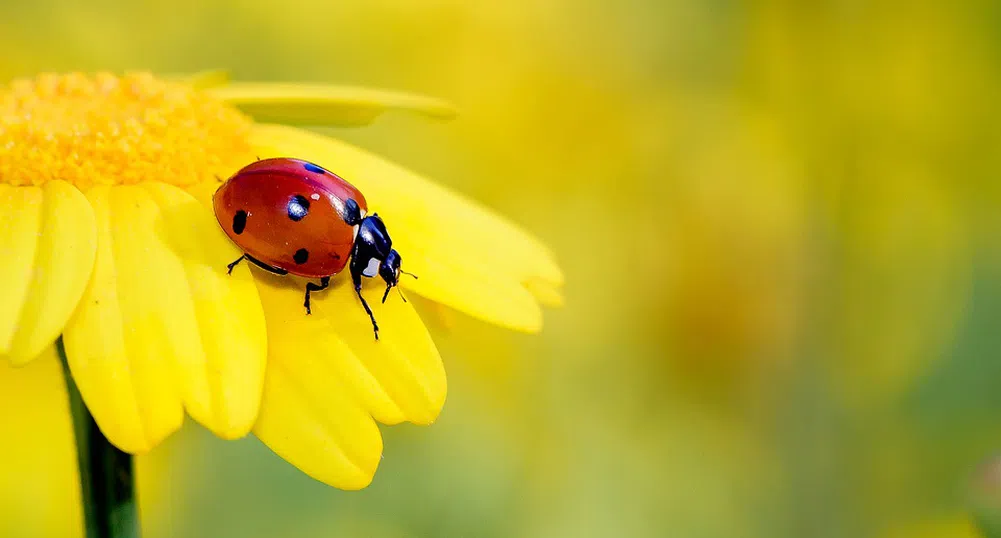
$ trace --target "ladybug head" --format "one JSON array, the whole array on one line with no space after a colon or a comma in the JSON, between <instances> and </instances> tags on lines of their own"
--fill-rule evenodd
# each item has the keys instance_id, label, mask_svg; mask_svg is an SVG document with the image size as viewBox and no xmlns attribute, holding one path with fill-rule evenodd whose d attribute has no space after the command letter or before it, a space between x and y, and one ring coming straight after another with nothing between
<instances>
[{"instance_id":1,"label":"ladybug head","mask_svg":"<svg viewBox=\"0 0 1001 538\"><path fill-rule=\"evenodd\" d=\"M393 287L397 285L402 259L398 252L392 248L389 255L381 261L379 269L379 274L387 284L387 293L389 288Z\"/></svg>"},{"instance_id":2,"label":"ladybug head","mask_svg":"<svg viewBox=\"0 0 1001 538\"><path fill-rule=\"evenodd\" d=\"M385 302L391 289L398 285L400 273L416 277L416 275L400 270L402 259L398 251L392 248L392 241L381 218L374 213L361 220L355 246L352 262L352 275L360 280L361 276L374 277L377 273L388 284L382 301Z\"/></svg>"},{"instance_id":3,"label":"ladybug head","mask_svg":"<svg viewBox=\"0 0 1001 538\"><path fill-rule=\"evenodd\" d=\"M402 261L400 254L395 249L391 249L390 253L381 263L379 269L379 274L387 284L387 287L382 300L383 304L385 302L391 289L399 284L399 274L406 274L412 276L416 279L416 275L404 271L400 268ZM401 298L406 301L401 292Z\"/></svg>"}]
</instances>

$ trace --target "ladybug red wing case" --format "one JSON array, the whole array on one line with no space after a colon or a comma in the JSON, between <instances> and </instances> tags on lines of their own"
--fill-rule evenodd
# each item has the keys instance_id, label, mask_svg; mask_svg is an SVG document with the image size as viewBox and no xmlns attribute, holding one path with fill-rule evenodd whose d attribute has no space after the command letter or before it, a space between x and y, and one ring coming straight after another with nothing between
<instances>
[{"instance_id":1,"label":"ladybug red wing case","mask_svg":"<svg viewBox=\"0 0 1001 538\"><path fill-rule=\"evenodd\" d=\"M280 158L259 161L245 167L232 176L214 195L214 208L218 221L227 234L246 254L263 263L295 275L314 278L334 275L343 270L349 259L354 240L355 227L367 210L366 200L360 191L337 175L309 162L295 159Z\"/></svg>"},{"instance_id":2,"label":"ladybug red wing case","mask_svg":"<svg viewBox=\"0 0 1001 538\"><path fill-rule=\"evenodd\" d=\"M245 258L269 272L319 279L319 284L310 282L305 285L304 306L307 314L311 313L311 292L323 290L330 284L330 278L339 273L350 263L351 278L357 296L372 322L376 340L379 329L372 311L362 295L362 277L380 276L386 283L385 302L390 290L398 284L403 257L392 247L392 241L381 219L375 214L367 215L367 201L359 190L337 175L311 162L289 158L259 160L239 170L218 189L213 198L214 211L221 228L245 254L227 266L230 271Z\"/></svg>"}]
</instances>

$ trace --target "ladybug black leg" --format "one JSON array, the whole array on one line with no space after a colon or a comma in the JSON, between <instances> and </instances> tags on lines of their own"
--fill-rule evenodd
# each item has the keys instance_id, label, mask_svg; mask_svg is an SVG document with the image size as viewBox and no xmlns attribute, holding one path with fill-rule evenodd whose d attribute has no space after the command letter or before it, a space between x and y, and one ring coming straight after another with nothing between
<instances>
[{"instance_id":1,"label":"ladybug black leg","mask_svg":"<svg viewBox=\"0 0 1001 538\"><path fill-rule=\"evenodd\" d=\"M245 257L245 255L241 255L238 259L231 263L227 265L228 270L226 274L231 274L234 267L240 263Z\"/></svg>"},{"instance_id":2,"label":"ladybug black leg","mask_svg":"<svg viewBox=\"0 0 1001 538\"><path fill-rule=\"evenodd\" d=\"M304 304L307 315L311 315L310 300L310 293L313 291L318 291L326 289L329 285L330 279L329 275L320 279L320 283L319 286L309 281L306 285Z\"/></svg>"},{"instance_id":3,"label":"ladybug black leg","mask_svg":"<svg viewBox=\"0 0 1001 538\"><path fill-rule=\"evenodd\" d=\"M243 255L246 259L259 267L264 270L277 275L284 275L289 274L287 270L279 268L266 264L247 254Z\"/></svg>"},{"instance_id":4,"label":"ladybug black leg","mask_svg":"<svg viewBox=\"0 0 1001 538\"><path fill-rule=\"evenodd\" d=\"M233 262L227 265L228 269L228 274L231 274L233 269L243 260L246 259L264 270L277 275L286 275L287 271L283 269L277 268L266 264L247 254L245 254Z\"/></svg>"},{"instance_id":5,"label":"ladybug black leg","mask_svg":"<svg viewBox=\"0 0 1001 538\"><path fill-rule=\"evenodd\" d=\"M361 276L357 274L353 276L354 285L356 293L362 304L366 312L369 316L372 322L376 340L379 340L379 328L372 312L369 306L361 293Z\"/></svg>"}]
</instances>

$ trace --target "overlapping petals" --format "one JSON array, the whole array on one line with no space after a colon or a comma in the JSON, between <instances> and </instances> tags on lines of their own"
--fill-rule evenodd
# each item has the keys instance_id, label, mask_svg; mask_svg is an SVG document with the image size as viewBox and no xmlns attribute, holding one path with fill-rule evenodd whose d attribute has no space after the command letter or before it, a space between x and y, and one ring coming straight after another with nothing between
<instances>
[{"instance_id":1,"label":"overlapping petals","mask_svg":"<svg viewBox=\"0 0 1001 538\"><path fill-rule=\"evenodd\" d=\"M27 363L56 340L81 297L93 266L97 241L94 215L85 197L70 184L60 181L51 181L40 187L16 187L0 184L0 309L0 355L16 365Z\"/></svg>"},{"instance_id":2,"label":"overlapping petals","mask_svg":"<svg viewBox=\"0 0 1001 538\"><path fill-rule=\"evenodd\" d=\"M143 453L181 426L184 410L221 437L234 439L249 432L258 410L265 365L264 315L247 267L226 275L226 264L240 254L224 237L213 219L193 197L178 188L162 184L95 187L86 193L96 217L98 246L93 275L77 310L65 329L64 340L71 371L85 401L105 435L123 450Z\"/></svg>"},{"instance_id":3,"label":"overlapping petals","mask_svg":"<svg viewBox=\"0 0 1001 538\"><path fill-rule=\"evenodd\" d=\"M349 278L335 277L326 291L314 293L312 315L304 315L302 304L302 284L295 279L277 277L254 270L268 321L269 364L263 403L255 434L277 453L313 477L343 489L357 489L370 483L381 454L381 439L372 417L388 425L405 421L428 425L437 418L446 397L445 371L433 341L412 306L395 297L383 304L370 298L381 296L382 288L374 282L364 288L381 329L378 342L374 338L371 323L356 296Z\"/></svg>"}]
</instances>

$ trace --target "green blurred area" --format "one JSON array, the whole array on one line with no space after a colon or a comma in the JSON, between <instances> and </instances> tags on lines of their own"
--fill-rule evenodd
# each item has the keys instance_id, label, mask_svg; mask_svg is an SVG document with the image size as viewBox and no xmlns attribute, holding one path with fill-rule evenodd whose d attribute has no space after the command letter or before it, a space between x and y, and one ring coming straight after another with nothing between
<instances>
[{"instance_id":1,"label":"green blurred area","mask_svg":"<svg viewBox=\"0 0 1001 538\"><path fill-rule=\"evenodd\" d=\"M385 427L385 456L371 488L346 493L315 483L252 439L225 443L192 424L138 463L147 537L600 537L613 536L760 537L973 536L966 526L964 486L975 465L1001 448L1001 113L1001 7L995 2L701 2L676 0L463 2L458 0L342 2L288 0L278 3L101 0L92 2L0 0L0 79L45 71L150 69L164 74L226 67L236 79L328 82L409 90L449 99L462 110L458 120L443 123L392 113L368 128L329 130L498 209L550 243L567 273L566 308L548 312L541 336L513 335L421 303L450 374L448 402L434 427ZM55 471L38 462L34 476Z\"/></svg>"}]
</instances>

